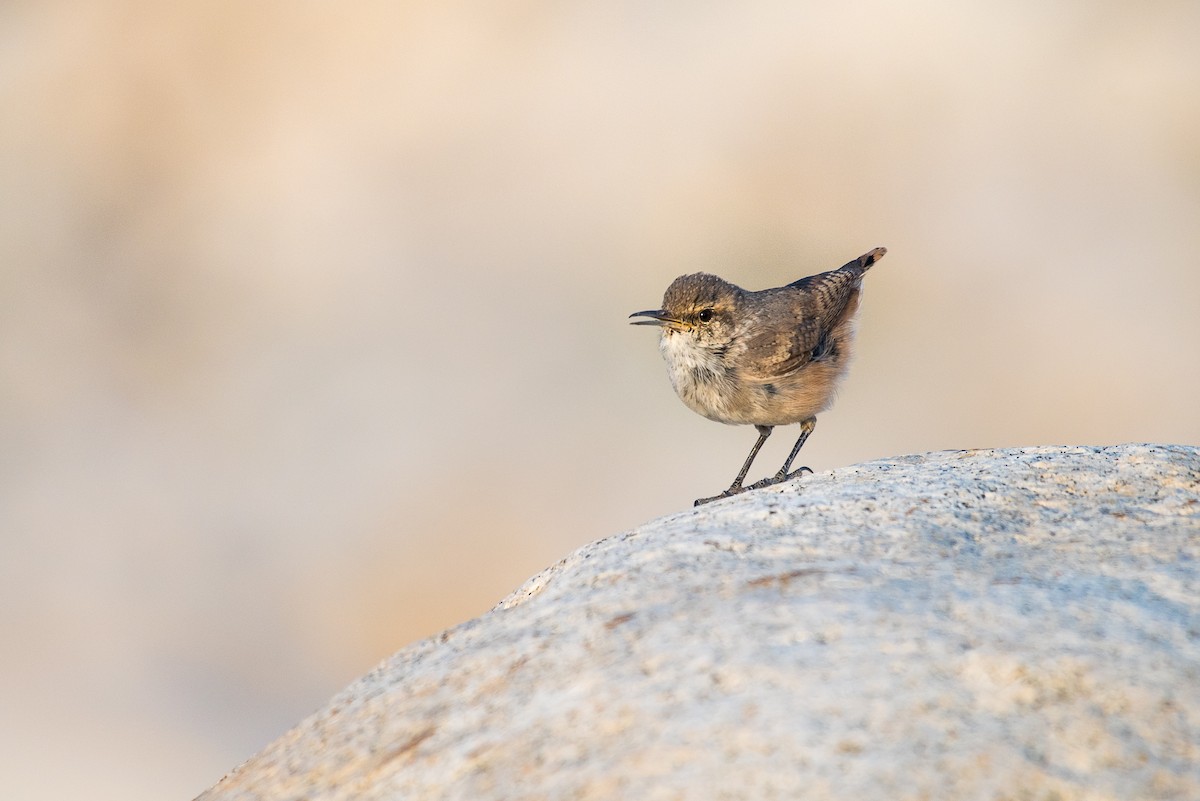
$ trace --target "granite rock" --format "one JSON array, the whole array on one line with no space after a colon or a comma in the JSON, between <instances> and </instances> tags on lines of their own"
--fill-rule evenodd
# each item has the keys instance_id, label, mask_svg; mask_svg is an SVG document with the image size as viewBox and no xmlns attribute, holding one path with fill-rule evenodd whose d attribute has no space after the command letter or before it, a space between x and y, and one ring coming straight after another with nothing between
<instances>
[{"instance_id":1,"label":"granite rock","mask_svg":"<svg viewBox=\"0 0 1200 801\"><path fill-rule=\"evenodd\" d=\"M1049 799L1200 799L1200 448L1174 444L942 452L877 461L814 475L677 514L585 546L530 580L486 615L403 649L202 795L203 799Z\"/></svg>"}]
</instances>

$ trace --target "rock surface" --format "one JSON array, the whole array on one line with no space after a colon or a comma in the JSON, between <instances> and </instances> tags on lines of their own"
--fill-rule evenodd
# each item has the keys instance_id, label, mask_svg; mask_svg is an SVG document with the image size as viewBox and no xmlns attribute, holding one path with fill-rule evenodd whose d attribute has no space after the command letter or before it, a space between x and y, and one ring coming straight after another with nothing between
<instances>
[{"instance_id":1,"label":"rock surface","mask_svg":"<svg viewBox=\"0 0 1200 801\"><path fill-rule=\"evenodd\" d=\"M583 547L530 581L486 615L402 650L200 797L214 799L1062 799L1200 798L1200 449L1188 446L1129 445L942 452L857 465L710 504Z\"/></svg>"}]
</instances>

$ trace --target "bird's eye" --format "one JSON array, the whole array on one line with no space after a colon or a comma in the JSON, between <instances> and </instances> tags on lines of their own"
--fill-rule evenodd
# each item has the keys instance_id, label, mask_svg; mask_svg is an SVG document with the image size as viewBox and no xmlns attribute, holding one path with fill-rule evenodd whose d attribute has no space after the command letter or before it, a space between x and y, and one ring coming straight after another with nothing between
<instances>
[{"instance_id":1,"label":"bird's eye","mask_svg":"<svg viewBox=\"0 0 1200 801\"><path fill-rule=\"evenodd\" d=\"M702 323L706 323L712 320L713 316L713 311L710 307L702 310L698 314L698 318Z\"/></svg>"}]
</instances>

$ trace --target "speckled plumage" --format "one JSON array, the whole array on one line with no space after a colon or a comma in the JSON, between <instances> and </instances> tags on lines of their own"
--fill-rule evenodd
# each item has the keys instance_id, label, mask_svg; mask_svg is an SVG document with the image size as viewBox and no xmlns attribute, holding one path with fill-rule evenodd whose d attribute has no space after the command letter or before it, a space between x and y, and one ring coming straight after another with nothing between
<instances>
[{"instance_id":1,"label":"speckled plumage","mask_svg":"<svg viewBox=\"0 0 1200 801\"><path fill-rule=\"evenodd\" d=\"M753 424L761 435L737 480L722 496L738 491L752 460L774 426L805 422L805 432L775 480L787 479L789 466L815 422L815 416L831 405L837 385L849 366L863 275L887 250L879 247L838 269L801 279L786 286L750 292L709 273L682 275L667 288L661 309L630 315L650 318L634 324L657 324L661 329L660 346L674 390L689 408L708 419L729 424Z\"/></svg>"}]
</instances>

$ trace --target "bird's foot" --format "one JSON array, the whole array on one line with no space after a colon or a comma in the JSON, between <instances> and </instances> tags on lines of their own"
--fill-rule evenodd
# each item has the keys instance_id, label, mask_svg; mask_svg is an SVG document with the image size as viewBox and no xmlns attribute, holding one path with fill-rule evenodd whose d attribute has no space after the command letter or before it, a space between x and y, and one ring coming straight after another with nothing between
<instances>
[{"instance_id":1,"label":"bird's foot","mask_svg":"<svg viewBox=\"0 0 1200 801\"><path fill-rule=\"evenodd\" d=\"M811 473L813 472L809 467L805 466L790 472L779 471L773 476L761 480L750 486L748 489L756 489L776 485L797 477L805 473Z\"/></svg>"},{"instance_id":2,"label":"bird's foot","mask_svg":"<svg viewBox=\"0 0 1200 801\"><path fill-rule=\"evenodd\" d=\"M709 497L697 499L693 502L695 507L714 501L730 497L744 492L750 489L756 488L756 485L746 487L739 484L735 484L728 488L728 489L717 495Z\"/></svg>"},{"instance_id":3,"label":"bird's foot","mask_svg":"<svg viewBox=\"0 0 1200 801\"><path fill-rule=\"evenodd\" d=\"M805 466L787 473L781 471L773 476L762 479L748 486L737 484L733 485L718 495L694 500L694 506L699 506L714 501L730 497L747 491L759 489L781 483L800 476L805 473L812 473L811 468Z\"/></svg>"},{"instance_id":4,"label":"bird's foot","mask_svg":"<svg viewBox=\"0 0 1200 801\"><path fill-rule=\"evenodd\" d=\"M773 485L779 482L778 476L774 476L770 477L764 478L747 487L747 489L759 489Z\"/></svg>"},{"instance_id":5,"label":"bird's foot","mask_svg":"<svg viewBox=\"0 0 1200 801\"><path fill-rule=\"evenodd\" d=\"M780 473L776 475L776 482L781 482L796 478L806 473L812 474L813 473L812 469L806 466L803 466L786 474Z\"/></svg>"}]
</instances>

